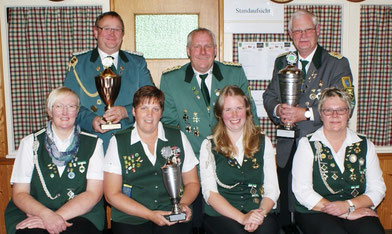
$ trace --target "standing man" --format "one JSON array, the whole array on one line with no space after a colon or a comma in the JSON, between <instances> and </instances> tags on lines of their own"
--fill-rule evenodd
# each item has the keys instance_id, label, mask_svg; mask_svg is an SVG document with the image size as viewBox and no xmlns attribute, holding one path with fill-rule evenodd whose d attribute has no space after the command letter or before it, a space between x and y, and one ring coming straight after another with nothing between
<instances>
[{"instance_id":1,"label":"standing man","mask_svg":"<svg viewBox=\"0 0 392 234\"><path fill-rule=\"evenodd\" d=\"M73 55L68 65L68 71L65 78L64 85L72 89L80 97L81 107L77 119L81 127L86 130L99 136L103 140L105 152L108 145L110 138L117 130L102 130L100 126L108 121L115 123L121 123L121 129L127 128L133 124L134 120L132 113L133 94L141 87L147 85L153 85L145 60L142 55L126 51L120 50L124 34L124 24L122 19L118 13L111 11L102 14L96 18L94 30L94 36L97 41L97 47L92 50L79 53ZM105 112L105 105L98 94L95 83L95 77L104 71L103 60L114 65L111 70L121 77L121 87L117 98L113 107Z\"/></svg>"},{"instance_id":2,"label":"standing man","mask_svg":"<svg viewBox=\"0 0 392 234\"><path fill-rule=\"evenodd\" d=\"M322 126L318 110L318 99L322 90L328 87L336 87L343 88L350 94L354 103L354 94L352 84L353 80L348 60L337 53L327 51L317 43L320 32L320 26L316 17L310 12L303 10L299 10L292 15L288 26L289 34L297 50L298 61L297 66L305 73L300 95L298 106L290 106L287 104L281 103L278 76L278 72L282 69L287 66L286 54L279 56L275 62L272 80L263 96L264 102L264 106L270 118L276 125L284 123L295 123L297 127L297 131L296 139L284 138L277 138L277 154L278 174L281 194L280 201L280 222L286 233L294 233L295 230L289 209L288 201L290 196L290 205L292 201L291 183L289 179L291 171L293 156L299 139L314 131Z\"/></svg>"},{"instance_id":3,"label":"standing man","mask_svg":"<svg viewBox=\"0 0 392 234\"><path fill-rule=\"evenodd\" d=\"M256 112L256 108L253 100L250 95L248 82L243 69L239 64L227 63L222 63L214 60L217 53L217 46L215 36L211 31L205 28L194 29L188 36L186 48L190 63L167 70L162 74L160 86L165 95L164 112L161 120L163 123L179 127L186 135L191 144L197 158L199 158L199 153L201 144L206 137L210 135L213 128L217 122L213 109L216 101L222 89L227 85L235 85L242 89L245 94L252 100L251 105L251 110L253 114L253 119L256 125L260 125ZM194 211L193 226L199 228L202 222L201 218L202 212L202 197L200 192L198 197L194 203Z\"/></svg>"}]
</instances>

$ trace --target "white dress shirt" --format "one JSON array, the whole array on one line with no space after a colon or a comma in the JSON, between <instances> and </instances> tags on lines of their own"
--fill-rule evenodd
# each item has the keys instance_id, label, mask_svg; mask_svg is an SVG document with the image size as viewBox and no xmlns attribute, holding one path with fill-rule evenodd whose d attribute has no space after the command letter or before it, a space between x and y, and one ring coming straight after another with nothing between
<instances>
[{"instance_id":1,"label":"white dress shirt","mask_svg":"<svg viewBox=\"0 0 392 234\"><path fill-rule=\"evenodd\" d=\"M275 156L275 151L269 138L266 135L265 140L265 148L263 157L264 163L263 169L264 173L264 193L263 197L267 197L271 199L275 203L274 208L276 207L276 204L280 194L279 186L277 176ZM215 178L213 164L209 160L209 153L207 149L207 144L209 140L205 139L201 145L200 156L199 161L200 159L200 172L201 184L203 196L206 202L207 202L210 195L210 191L218 193L217 183ZM238 155L233 156L242 167L244 156L244 152L242 142L242 135L235 144L238 150ZM234 180L232 184L237 183Z\"/></svg>"},{"instance_id":2,"label":"white dress shirt","mask_svg":"<svg viewBox=\"0 0 392 234\"><path fill-rule=\"evenodd\" d=\"M208 75L205 80L206 85L208 89L210 96L211 96L212 77L212 72L213 66L205 73L200 73L194 69L193 70L195 74L196 79L198 83L200 90L201 88L201 78L199 76L203 74L206 74L207 72Z\"/></svg>"},{"instance_id":3,"label":"white dress shirt","mask_svg":"<svg viewBox=\"0 0 392 234\"><path fill-rule=\"evenodd\" d=\"M11 178L11 184L16 183L30 183L35 165L33 161L33 148L34 136L35 135L31 134L23 138L18 149L15 160ZM102 139L98 139L94 152L92 156L89 161L89 165L87 169L87 173L86 178L89 179L103 180L103 167L104 155L102 143ZM57 136L53 130L54 142L60 152L64 152L72 142L73 138L73 133L66 139L64 141L57 137ZM61 176L66 166L57 167L60 176ZM40 147L45 147L44 145Z\"/></svg>"},{"instance_id":4,"label":"white dress shirt","mask_svg":"<svg viewBox=\"0 0 392 234\"><path fill-rule=\"evenodd\" d=\"M102 60L108 56L112 56L114 59L114 65L116 68L117 70L118 59L119 51L116 52L112 54L111 55L107 54L100 49L98 47L98 52L100 56L101 61Z\"/></svg>"},{"instance_id":5,"label":"white dress shirt","mask_svg":"<svg viewBox=\"0 0 392 234\"><path fill-rule=\"evenodd\" d=\"M292 175L292 188L295 196L298 202L310 210L323 198L320 194L313 190L313 167L314 155L308 139L307 137L303 137L300 141L293 160ZM374 145L371 141L367 140L366 167L366 189L364 195L367 195L372 201L375 207L377 207L385 195L386 187L382 176L382 172L379 165L379 161L376 153ZM309 141L319 141L329 148L342 174L345 169L344 167L345 151L347 147L361 140L355 132L347 128L346 138L338 152L334 152L333 148L326 138L323 132L323 127L314 132Z\"/></svg>"},{"instance_id":6,"label":"white dress shirt","mask_svg":"<svg viewBox=\"0 0 392 234\"><path fill-rule=\"evenodd\" d=\"M105 157L104 167L104 171L107 172L122 175L122 169L119 157L116 137L113 136L110 140L108 148ZM135 123L134 128L131 133L131 139L130 146L140 141L143 147L145 153L147 157L154 166L155 164L157 155L156 154L156 150L158 139L164 141L168 141L165 135L164 129L162 124L163 123L159 122L158 127L158 135L157 139L155 143L155 150L154 155L150 152L147 145L143 142L138 134L137 127L137 123ZM181 132L181 137L184 150L184 160L182 164L182 173L187 172L194 168L198 164L198 160L197 160L190 144L188 140L183 132Z\"/></svg>"}]
</instances>

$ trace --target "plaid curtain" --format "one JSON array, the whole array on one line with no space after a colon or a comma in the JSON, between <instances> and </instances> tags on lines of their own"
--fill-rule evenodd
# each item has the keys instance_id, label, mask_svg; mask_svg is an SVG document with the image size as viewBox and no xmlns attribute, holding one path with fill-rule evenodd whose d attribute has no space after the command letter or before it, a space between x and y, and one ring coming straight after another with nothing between
<instances>
[{"instance_id":1,"label":"plaid curtain","mask_svg":"<svg viewBox=\"0 0 392 234\"><path fill-rule=\"evenodd\" d=\"M360 30L359 71L358 112L357 131L366 134L369 139L377 146L392 146L392 85L392 5L361 5L361 11Z\"/></svg>"},{"instance_id":2,"label":"plaid curtain","mask_svg":"<svg viewBox=\"0 0 392 234\"><path fill-rule=\"evenodd\" d=\"M20 140L25 136L44 127L48 119L46 112L45 100L48 93L53 89L63 85L68 61L73 52L93 48L96 44L93 34L93 27L96 17L102 13L102 6L76 6L74 7L16 7L8 8L9 53L12 107L15 147L18 148Z\"/></svg>"},{"instance_id":3,"label":"plaid curtain","mask_svg":"<svg viewBox=\"0 0 392 234\"><path fill-rule=\"evenodd\" d=\"M313 13L318 17L321 30L319 40L319 44L329 51L335 51L339 53L341 52L341 31L342 26L341 22L342 16L342 5L284 5L284 27L286 33L282 34L233 34L233 61L238 63L238 42L245 41L262 41L266 42L281 41L289 41L291 40L287 31L287 26L292 13L300 9L305 9ZM268 118L260 118L261 127L271 139L274 145L276 142L275 124ZM270 82L265 80L249 80L250 89L255 90L265 90Z\"/></svg>"}]
</instances>

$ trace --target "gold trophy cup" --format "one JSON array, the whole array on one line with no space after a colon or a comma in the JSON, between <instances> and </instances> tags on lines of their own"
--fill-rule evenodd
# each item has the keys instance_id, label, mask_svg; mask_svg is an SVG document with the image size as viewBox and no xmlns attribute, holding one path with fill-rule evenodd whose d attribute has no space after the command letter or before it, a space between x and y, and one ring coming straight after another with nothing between
<instances>
[{"instance_id":1,"label":"gold trophy cup","mask_svg":"<svg viewBox=\"0 0 392 234\"><path fill-rule=\"evenodd\" d=\"M105 111L111 108L117 98L121 85L121 76L116 75L110 68L106 68L103 73L95 77L95 82L98 93L101 98L106 106L105 107ZM104 119L107 123L101 125L101 129L103 130L107 130L120 129L121 127L121 123L117 123L115 124Z\"/></svg>"}]
</instances>

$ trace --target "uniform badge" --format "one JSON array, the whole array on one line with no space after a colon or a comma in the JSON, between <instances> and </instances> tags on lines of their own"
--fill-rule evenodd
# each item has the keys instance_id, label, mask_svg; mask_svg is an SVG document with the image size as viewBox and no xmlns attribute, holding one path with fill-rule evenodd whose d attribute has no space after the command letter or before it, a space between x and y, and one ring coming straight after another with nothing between
<instances>
[{"instance_id":1,"label":"uniform badge","mask_svg":"<svg viewBox=\"0 0 392 234\"><path fill-rule=\"evenodd\" d=\"M75 196L74 192L72 190L74 189L66 189L69 191L67 192L68 200L69 200L73 199Z\"/></svg>"},{"instance_id":2,"label":"uniform badge","mask_svg":"<svg viewBox=\"0 0 392 234\"><path fill-rule=\"evenodd\" d=\"M97 105L101 105L102 104L102 100L101 99L97 99L97 103L96 101Z\"/></svg>"},{"instance_id":3,"label":"uniform badge","mask_svg":"<svg viewBox=\"0 0 392 234\"><path fill-rule=\"evenodd\" d=\"M355 163L357 160L357 156L354 154L352 154L349 156L349 160L351 163Z\"/></svg>"},{"instance_id":4,"label":"uniform badge","mask_svg":"<svg viewBox=\"0 0 392 234\"><path fill-rule=\"evenodd\" d=\"M92 105L91 105L90 109L94 112L96 112L98 109L96 106Z\"/></svg>"},{"instance_id":5,"label":"uniform badge","mask_svg":"<svg viewBox=\"0 0 392 234\"><path fill-rule=\"evenodd\" d=\"M193 113L193 118L192 118L194 123L196 123L200 122L200 118L198 117L198 113L196 112Z\"/></svg>"}]
</instances>

